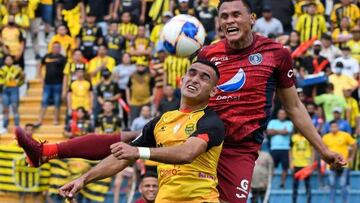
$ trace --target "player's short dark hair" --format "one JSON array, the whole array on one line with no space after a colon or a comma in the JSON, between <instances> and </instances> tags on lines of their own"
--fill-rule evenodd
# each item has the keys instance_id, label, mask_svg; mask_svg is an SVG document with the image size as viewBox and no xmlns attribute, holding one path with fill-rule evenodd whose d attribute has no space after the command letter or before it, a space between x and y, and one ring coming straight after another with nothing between
<instances>
[{"instance_id":1,"label":"player's short dark hair","mask_svg":"<svg viewBox=\"0 0 360 203\"><path fill-rule=\"evenodd\" d=\"M251 13L253 12L253 11L251 3L247 0L220 0L218 5L217 8L219 10L222 4L226 2L238 1L242 1L242 2L245 6L250 14Z\"/></svg>"},{"instance_id":2,"label":"player's short dark hair","mask_svg":"<svg viewBox=\"0 0 360 203\"><path fill-rule=\"evenodd\" d=\"M337 124L337 121L335 120L333 120L329 122L330 127L332 124Z\"/></svg>"},{"instance_id":3,"label":"player's short dark hair","mask_svg":"<svg viewBox=\"0 0 360 203\"><path fill-rule=\"evenodd\" d=\"M201 63L205 65L210 66L215 72L217 79L221 78L220 77L220 73L216 65L214 65L216 64L208 60L200 58L197 59L197 60L193 62L193 64L196 63Z\"/></svg>"},{"instance_id":4,"label":"player's short dark hair","mask_svg":"<svg viewBox=\"0 0 360 203\"><path fill-rule=\"evenodd\" d=\"M31 123L26 123L25 126L26 129L28 127L35 128L35 125Z\"/></svg>"},{"instance_id":5,"label":"player's short dark hair","mask_svg":"<svg viewBox=\"0 0 360 203\"><path fill-rule=\"evenodd\" d=\"M157 179L158 177L158 175L156 171L151 170L147 170L145 174L141 177L141 181L146 178L148 177L152 177Z\"/></svg>"}]
</instances>

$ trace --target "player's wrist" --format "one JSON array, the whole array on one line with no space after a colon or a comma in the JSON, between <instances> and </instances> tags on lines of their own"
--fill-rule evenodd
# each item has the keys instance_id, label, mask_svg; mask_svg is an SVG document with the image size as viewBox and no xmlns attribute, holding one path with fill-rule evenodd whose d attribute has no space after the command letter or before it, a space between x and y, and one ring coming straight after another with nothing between
<instances>
[{"instance_id":1,"label":"player's wrist","mask_svg":"<svg viewBox=\"0 0 360 203\"><path fill-rule=\"evenodd\" d=\"M139 158L142 159L149 160L151 155L150 148L144 147L136 147L138 148Z\"/></svg>"}]
</instances>

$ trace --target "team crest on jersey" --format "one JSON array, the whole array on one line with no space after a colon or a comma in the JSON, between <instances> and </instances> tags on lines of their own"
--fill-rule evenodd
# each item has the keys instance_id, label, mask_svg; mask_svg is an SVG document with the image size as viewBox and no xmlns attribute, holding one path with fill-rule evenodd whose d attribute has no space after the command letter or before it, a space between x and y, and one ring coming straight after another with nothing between
<instances>
[{"instance_id":1,"label":"team crest on jersey","mask_svg":"<svg viewBox=\"0 0 360 203\"><path fill-rule=\"evenodd\" d=\"M244 71L241 67L236 74L229 80L222 84L217 86L217 88L223 92L233 92L237 91L243 87L245 83L246 79L246 76Z\"/></svg>"},{"instance_id":2,"label":"team crest on jersey","mask_svg":"<svg viewBox=\"0 0 360 203\"><path fill-rule=\"evenodd\" d=\"M189 135L194 132L195 128L195 124L193 123L189 123L191 124L187 124L185 128L185 133Z\"/></svg>"},{"instance_id":3,"label":"team crest on jersey","mask_svg":"<svg viewBox=\"0 0 360 203\"><path fill-rule=\"evenodd\" d=\"M261 63L263 60L263 58L261 54L259 53L255 53L257 54L253 54L248 57L249 62L253 65L257 65Z\"/></svg>"}]
</instances>

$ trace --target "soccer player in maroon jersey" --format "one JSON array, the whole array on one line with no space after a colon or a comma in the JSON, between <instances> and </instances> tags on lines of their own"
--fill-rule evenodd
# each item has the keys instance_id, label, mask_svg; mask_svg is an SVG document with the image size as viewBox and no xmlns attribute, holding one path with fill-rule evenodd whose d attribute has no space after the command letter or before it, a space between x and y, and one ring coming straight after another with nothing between
<instances>
[{"instance_id":1,"label":"soccer player in maroon jersey","mask_svg":"<svg viewBox=\"0 0 360 203\"><path fill-rule=\"evenodd\" d=\"M245 203L250 189L250 183L255 163L258 153L270 115L274 94L276 93L295 126L310 142L319 152L324 160L334 168L339 168L347 164L342 156L326 148L298 96L294 84L294 76L290 54L282 45L264 37L252 33L251 28L255 21L255 17L252 13L248 0L221 0L219 4L219 18L220 26L224 32L226 38L203 49L198 53L198 58L204 58L213 62L218 66L221 75L218 85L218 93L210 99L209 106L217 112L225 124L226 135L218 167L218 174L220 198L223 202L236 202ZM96 154L103 153L101 157L110 152L108 147L111 142L120 141L120 138L104 136L96 140L96 151L90 152L85 146L91 143L86 140L92 137L86 136L82 142L78 138L78 143L67 142L65 147L45 145L37 148L38 152L32 154L34 160L38 160L40 155L48 157L52 155L61 158L74 157L75 147L84 149L78 157L92 159ZM66 156L58 156L61 150L62 153L67 150ZM113 155L118 153L113 150Z\"/></svg>"},{"instance_id":2,"label":"soccer player in maroon jersey","mask_svg":"<svg viewBox=\"0 0 360 203\"><path fill-rule=\"evenodd\" d=\"M294 84L294 75L292 67L292 60L290 54L282 45L264 37L255 34L251 30L256 18L252 13L251 6L247 0L220 0L218 10L219 24L225 35L225 39L204 48L198 54L197 58L204 58L213 62L217 65L221 75L218 85L218 93L210 99L209 106L218 113L225 125L226 135L218 167L218 172L220 199L226 202L236 202L245 203L248 196L253 170L264 135L271 111L274 94L276 93L295 126L311 143L320 153L323 159L333 167L341 167L346 163L342 156L331 151L326 148L311 121L305 108L299 99Z\"/></svg>"}]
</instances>

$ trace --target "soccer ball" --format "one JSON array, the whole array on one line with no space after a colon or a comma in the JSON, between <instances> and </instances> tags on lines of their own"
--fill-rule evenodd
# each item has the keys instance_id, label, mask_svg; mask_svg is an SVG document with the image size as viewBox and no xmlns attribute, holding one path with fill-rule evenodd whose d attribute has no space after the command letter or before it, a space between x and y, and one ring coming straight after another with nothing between
<instances>
[{"instance_id":1,"label":"soccer ball","mask_svg":"<svg viewBox=\"0 0 360 203\"><path fill-rule=\"evenodd\" d=\"M167 22L164 26L162 31L161 38L164 47L167 52L181 57L185 57L189 56L202 47L205 37L205 30L202 24L194 17L189 15L181 14L174 17Z\"/></svg>"}]
</instances>

